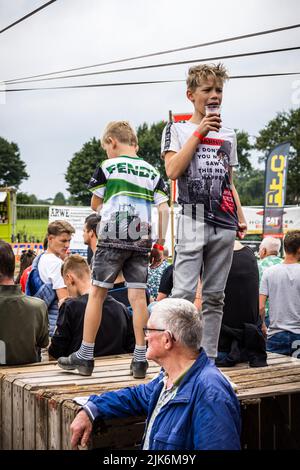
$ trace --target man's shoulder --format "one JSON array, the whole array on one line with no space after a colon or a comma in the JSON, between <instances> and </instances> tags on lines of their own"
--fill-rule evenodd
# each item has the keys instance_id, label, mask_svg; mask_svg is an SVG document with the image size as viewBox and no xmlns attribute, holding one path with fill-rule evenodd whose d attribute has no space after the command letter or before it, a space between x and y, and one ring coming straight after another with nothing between
<instances>
[{"instance_id":1,"label":"man's shoulder","mask_svg":"<svg viewBox=\"0 0 300 470\"><path fill-rule=\"evenodd\" d=\"M112 293L108 293L103 305L103 310L105 310L110 313L117 315L122 315L128 316L129 314L127 309L125 305L114 298L111 294Z\"/></svg>"},{"instance_id":2,"label":"man's shoulder","mask_svg":"<svg viewBox=\"0 0 300 470\"><path fill-rule=\"evenodd\" d=\"M67 310L71 313L73 313L73 312L77 314L82 310L84 314L85 310L88 300L88 295L86 294L87 295L82 295L77 297L67 298L64 302L65 310Z\"/></svg>"},{"instance_id":3,"label":"man's shoulder","mask_svg":"<svg viewBox=\"0 0 300 470\"><path fill-rule=\"evenodd\" d=\"M285 269L285 265L282 263L278 263L274 264L268 265L267 269L265 270L265 274L266 273L271 276L272 275L273 275L279 271L283 271Z\"/></svg>"},{"instance_id":4,"label":"man's shoulder","mask_svg":"<svg viewBox=\"0 0 300 470\"><path fill-rule=\"evenodd\" d=\"M269 266L264 266L263 273L263 279L273 283L280 282L281 282L280 278L279 277L280 273L284 271L286 266L282 263L277 263L279 264L267 265Z\"/></svg>"},{"instance_id":5,"label":"man's shoulder","mask_svg":"<svg viewBox=\"0 0 300 470\"><path fill-rule=\"evenodd\" d=\"M199 386L199 390L203 390L203 394L208 398L218 400L219 398L226 399L232 399L232 395L235 393L229 381L212 362L209 361L203 368L199 374L197 379L197 383Z\"/></svg>"},{"instance_id":6,"label":"man's shoulder","mask_svg":"<svg viewBox=\"0 0 300 470\"><path fill-rule=\"evenodd\" d=\"M33 310L32 309L36 310L43 311L47 312L47 307L44 301L45 300L40 299L40 298L28 296L24 294L20 299L23 303L26 308L27 306L29 310Z\"/></svg>"},{"instance_id":7,"label":"man's shoulder","mask_svg":"<svg viewBox=\"0 0 300 470\"><path fill-rule=\"evenodd\" d=\"M46 266L53 267L60 267L63 263L62 259L52 253L44 253L39 262L39 267L48 267Z\"/></svg>"},{"instance_id":8,"label":"man's shoulder","mask_svg":"<svg viewBox=\"0 0 300 470\"><path fill-rule=\"evenodd\" d=\"M260 265L264 266L265 267L273 266L279 264L281 264L283 260L280 257L272 255L273 256L268 256L261 260L259 260Z\"/></svg>"}]
</instances>

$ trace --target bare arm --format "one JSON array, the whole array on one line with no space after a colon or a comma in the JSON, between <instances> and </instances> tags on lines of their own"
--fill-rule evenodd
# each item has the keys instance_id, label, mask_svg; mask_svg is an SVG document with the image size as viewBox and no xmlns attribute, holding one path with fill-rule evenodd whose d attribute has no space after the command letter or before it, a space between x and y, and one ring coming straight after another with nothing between
<instances>
[{"instance_id":1,"label":"bare arm","mask_svg":"<svg viewBox=\"0 0 300 470\"><path fill-rule=\"evenodd\" d=\"M265 309L267 297L266 295L260 294L259 297L259 313L262 321L264 322L265 320Z\"/></svg>"},{"instance_id":2,"label":"bare arm","mask_svg":"<svg viewBox=\"0 0 300 470\"><path fill-rule=\"evenodd\" d=\"M68 293L67 288L59 288L61 289L56 289L56 293L59 301L60 303L61 304L63 300L68 297Z\"/></svg>"},{"instance_id":3,"label":"bare arm","mask_svg":"<svg viewBox=\"0 0 300 470\"><path fill-rule=\"evenodd\" d=\"M259 312L262 322L262 331L265 336L267 335L267 328L265 322L265 309L267 298L267 296L262 294L260 294L259 297Z\"/></svg>"},{"instance_id":4,"label":"bare arm","mask_svg":"<svg viewBox=\"0 0 300 470\"><path fill-rule=\"evenodd\" d=\"M167 202L164 202L158 206L158 238L157 243L164 245L165 241L166 234L168 226L169 218L169 206Z\"/></svg>"},{"instance_id":5,"label":"bare arm","mask_svg":"<svg viewBox=\"0 0 300 470\"><path fill-rule=\"evenodd\" d=\"M193 134L192 134L178 153L172 151L166 152L165 157L165 167L167 176L171 179L175 180L184 173L192 159L197 147L199 144L199 138ZM204 138L207 135L209 131L214 131L218 132L221 126L221 119L217 114L212 114L203 118L197 130Z\"/></svg>"},{"instance_id":6,"label":"bare arm","mask_svg":"<svg viewBox=\"0 0 300 470\"><path fill-rule=\"evenodd\" d=\"M241 239L242 239L246 236L247 230L247 225L245 217L242 208L239 196L237 191L233 182L233 175L232 166L229 171L229 175L230 179L232 192L237 209L238 220L239 224L239 229L237 233L237 236Z\"/></svg>"},{"instance_id":7,"label":"bare arm","mask_svg":"<svg viewBox=\"0 0 300 470\"><path fill-rule=\"evenodd\" d=\"M194 304L198 311L200 311L202 307L202 283L200 278L199 276L199 280L197 286L196 293L195 297Z\"/></svg>"},{"instance_id":8,"label":"bare arm","mask_svg":"<svg viewBox=\"0 0 300 470\"><path fill-rule=\"evenodd\" d=\"M100 212L102 208L103 203L103 199L93 194L92 198L91 199L91 207L95 212L100 213Z\"/></svg>"},{"instance_id":9,"label":"bare arm","mask_svg":"<svg viewBox=\"0 0 300 470\"><path fill-rule=\"evenodd\" d=\"M156 300L158 302L168 297L167 296L167 295L161 292L159 292Z\"/></svg>"},{"instance_id":10,"label":"bare arm","mask_svg":"<svg viewBox=\"0 0 300 470\"><path fill-rule=\"evenodd\" d=\"M156 242L157 243L163 246L165 242L165 239L168 225L169 217L169 207L167 202L163 202L165 203L161 203L158 207L158 238ZM150 259L149 261L151 265L159 262L161 258L161 256L160 251L156 248L152 248L150 255Z\"/></svg>"}]
</instances>

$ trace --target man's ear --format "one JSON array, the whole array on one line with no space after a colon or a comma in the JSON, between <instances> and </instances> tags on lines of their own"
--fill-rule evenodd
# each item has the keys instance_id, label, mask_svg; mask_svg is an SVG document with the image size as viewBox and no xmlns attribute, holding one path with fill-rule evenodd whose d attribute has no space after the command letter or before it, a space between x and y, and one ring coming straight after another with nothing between
<instances>
[{"instance_id":1,"label":"man's ear","mask_svg":"<svg viewBox=\"0 0 300 470\"><path fill-rule=\"evenodd\" d=\"M165 346L167 350L170 350L172 347L173 346L172 337L169 331L164 332L166 333L166 337Z\"/></svg>"}]
</instances>

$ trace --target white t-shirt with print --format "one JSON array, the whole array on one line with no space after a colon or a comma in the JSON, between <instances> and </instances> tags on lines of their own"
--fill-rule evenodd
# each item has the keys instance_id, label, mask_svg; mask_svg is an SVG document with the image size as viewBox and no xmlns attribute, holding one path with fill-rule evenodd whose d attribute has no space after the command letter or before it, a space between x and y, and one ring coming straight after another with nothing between
<instances>
[{"instance_id":1,"label":"white t-shirt with print","mask_svg":"<svg viewBox=\"0 0 300 470\"><path fill-rule=\"evenodd\" d=\"M184 173L177 179L178 197L178 203L183 204L203 204L204 208L204 219L209 223L225 228L236 230L238 221L235 202L233 198L229 176L230 167L238 165L237 152L237 145L235 132L231 129L223 127L217 132L209 132L202 142L197 147L195 153L190 163ZM163 158L167 151L179 152L193 133L200 126L189 121L168 123L163 132L161 149Z\"/></svg>"},{"instance_id":2,"label":"white t-shirt with print","mask_svg":"<svg viewBox=\"0 0 300 470\"><path fill-rule=\"evenodd\" d=\"M41 278L44 283L51 283L54 290L64 288L66 287L63 279L61 273L61 267L63 262L60 258L55 255L51 253L44 253L41 257L39 261L38 268L39 274Z\"/></svg>"}]
</instances>

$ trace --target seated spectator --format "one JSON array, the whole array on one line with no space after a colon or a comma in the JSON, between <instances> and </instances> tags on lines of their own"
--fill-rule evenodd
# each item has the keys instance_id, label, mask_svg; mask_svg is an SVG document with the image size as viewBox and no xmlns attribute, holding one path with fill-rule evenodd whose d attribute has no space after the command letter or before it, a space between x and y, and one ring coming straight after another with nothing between
<instances>
[{"instance_id":1,"label":"seated spectator","mask_svg":"<svg viewBox=\"0 0 300 470\"><path fill-rule=\"evenodd\" d=\"M262 275L266 269L277 264L281 264L283 260L279 255L280 250L281 246L281 242L280 239L272 237L265 237L262 241L259 247L259 258L258 262L259 272L259 283L261 284ZM266 326L269 326L269 312L268 314L269 307L269 303L267 299L265 310L265 320Z\"/></svg>"},{"instance_id":2,"label":"seated spectator","mask_svg":"<svg viewBox=\"0 0 300 470\"><path fill-rule=\"evenodd\" d=\"M234 391L228 381L208 358L205 352L200 346L202 338L202 324L201 317L192 303L186 300L171 298L157 303L145 329L145 334L148 340L147 359L154 360L162 367L160 374L148 383L98 395L91 395L81 411L77 415L71 426L71 448L77 448L78 444L85 447L92 431L93 423L98 419L147 415L147 422L142 444L142 450L169 450L173 451L214 450L240 450L240 406Z\"/></svg>"},{"instance_id":3,"label":"seated spectator","mask_svg":"<svg viewBox=\"0 0 300 470\"><path fill-rule=\"evenodd\" d=\"M263 322L265 322L265 309L267 298L269 301L269 316L270 324L267 330L265 323L263 323L263 330L267 336L267 350L271 352L287 355L292 355L299 358L298 350L300 346L300 239L300 230L294 230L289 232L285 235L284 242L285 257L283 263L272 266L265 270L262 277L260 289L260 314Z\"/></svg>"},{"instance_id":4,"label":"seated spectator","mask_svg":"<svg viewBox=\"0 0 300 470\"><path fill-rule=\"evenodd\" d=\"M67 297L67 290L61 275L61 265L66 257L70 245L71 237L75 230L69 223L63 220L57 220L48 225L47 233L48 247L46 251L37 256L33 262L31 271L26 284L26 294L43 299L46 303L48 308L49 326L49 335L53 337L58 313L58 302Z\"/></svg>"},{"instance_id":5,"label":"seated spectator","mask_svg":"<svg viewBox=\"0 0 300 470\"><path fill-rule=\"evenodd\" d=\"M60 308L57 323L57 327L51 342L49 349L49 355L56 359L62 356L67 356L78 349L80 347L83 335L83 328L85 309L87 304L89 291L91 286L91 277L89 268L86 261L80 255L70 255L64 262L62 266L62 276L67 287L70 298L66 299ZM127 353L133 351L135 342L132 323L132 320L125 306L118 302L108 295L104 302L103 309L103 316L101 324L96 337L95 346L95 356L109 355Z\"/></svg>"},{"instance_id":6,"label":"seated spectator","mask_svg":"<svg viewBox=\"0 0 300 470\"><path fill-rule=\"evenodd\" d=\"M32 267L32 263L34 259L36 256L36 252L30 249L26 250L22 250L22 253L20 259L20 268L19 273L15 281L16 284L20 284L21 286L22 292L24 292L25 294L26 282L30 271L31 271Z\"/></svg>"},{"instance_id":7,"label":"seated spectator","mask_svg":"<svg viewBox=\"0 0 300 470\"><path fill-rule=\"evenodd\" d=\"M169 265L167 260L168 256L168 251L166 247L164 250L159 251L160 257L154 260L152 264L148 268L148 273L147 286L149 290L152 301L156 301L157 299L158 291L162 275L166 269Z\"/></svg>"},{"instance_id":8,"label":"seated spectator","mask_svg":"<svg viewBox=\"0 0 300 470\"><path fill-rule=\"evenodd\" d=\"M44 302L40 299L29 297L22 293L20 285L15 285L14 281L15 257L10 244L0 240L0 364L14 365L31 363L40 361L39 349L48 346L48 327L47 308Z\"/></svg>"},{"instance_id":9,"label":"seated spectator","mask_svg":"<svg viewBox=\"0 0 300 470\"><path fill-rule=\"evenodd\" d=\"M128 288L126 285L124 277L122 273L123 272L120 272L115 281L113 288L109 289L108 291L109 295L119 302L120 302L125 305L131 316L132 314L132 308L129 301L128 294ZM148 306L150 302L150 297L148 289L147 288L145 292L146 296L146 300Z\"/></svg>"},{"instance_id":10,"label":"seated spectator","mask_svg":"<svg viewBox=\"0 0 300 470\"><path fill-rule=\"evenodd\" d=\"M222 322L218 347L218 356L216 360L216 364L221 367L229 367L234 365L239 362L249 361L249 365L253 367L262 367L267 365L266 360L266 349L265 340L261 328L261 323L259 315L259 279L257 262L253 251L247 246L243 246L239 241L235 241L234 248L233 258L225 289L225 296Z\"/></svg>"},{"instance_id":11,"label":"seated spectator","mask_svg":"<svg viewBox=\"0 0 300 470\"><path fill-rule=\"evenodd\" d=\"M172 291L173 285L173 271L174 265L170 264L165 270L163 274L162 275L160 283L158 290L158 294L156 300L159 301L170 296Z\"/></svg>"},{"instance_id":12,"label":"seated spectator","mask_svg":"<svg viewBox=\"0 0 300 470\"><path fill-rule=\"evenodd\" d=\"M93 261L93 259L97 246L98 238L97 231L97 227L101 220L101 216L97 213L93 213L86 217L83 230L83 238L84 244L88 246L88 263L91 268Z\"/></svg>"}]
</instances>

